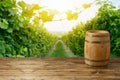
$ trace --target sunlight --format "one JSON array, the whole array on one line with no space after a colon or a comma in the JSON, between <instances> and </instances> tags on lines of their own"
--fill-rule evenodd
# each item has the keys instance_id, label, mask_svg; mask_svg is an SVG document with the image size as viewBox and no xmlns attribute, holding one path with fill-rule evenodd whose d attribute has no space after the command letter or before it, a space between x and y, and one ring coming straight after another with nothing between
<instances>
[{"instance_id":1,"label":"sunlight","mask_svg":"<svg viewBox=\"0 0 120 80\"><path fill-rule=\"evenodd\" d=\"M78 22L84 22L84 23L88 20L89 20L95 16L98 10L99 7L101 7L96 5L94 6L93 6L88 9L84 11L80 14L79 15Z\"/></svg>"},{"instance_id":2,"label":"sunlight","mask_svg":"<svg viewBox=\"0 0 120 80\"><path fill-rule=\"evenodd\" d=\"M45 0L43 3L44 5L51 9L55 9L61 11L59 12L64 12L72 8L72 1L64 0L53 0L55 1L49 0Z\"/></svg>"},{"instance_id":3,"label":"sunlight","mask_svg":"<svg viewBox=\"0 0 120 80\"><path fill-rule=\"evenodd\" d=\"M33 4L34 3L39 4L39 0L16 0L19 1L23 1L29 4Z\"/></svg>"},{"instance_id":4,"label":"sunlight","mask_svg":"<svg viewBox=\"0 0 120 80\"><path fill-rule=\"evenodd\" d=\"M72 30L72 28L76 25L76 21L72 20L73 21L69 21L65 20L66 21L61 21L49 22L45 23L44 26L48 31L53 32L67 32L71 30Z\"/></svg>"},{"instance_id":5,"label":"sunlight","mask_svg":"<svg viewBox=\"0 0 120 80\"><path fill-rule=\"evenodd\" d=\"M89 1L89 3L93 1L94 0L41 0L42 5L43 5L49 8L50 9L55 9L59 11L60 12L66 12L68 10L75 10L73 9L77 8L81 7L84 3L88 3Z\"/></svg>"},{"instance_id":6,"label":"sunlight","mask_svg":"<svg viewBox=\"0 0 120 80\"><path fill-rule=\"evenodd\" d=\"M40 6L44 6L46 10L47 9L56 10L60 12L60 13L55 15L53 20L67 19L66 18L65 12L69 10L74 11L77 9L78 13L83 7L83 4L89 3L88 4L93 2L96 0L22 0L25 1L27 3L31 4L36 3L40 5ZM64 32L66 32L72 30L72 28L80 22L83 21L81 22L86 22L86 21L94 16L95 16L95 14L98 8L94 7L94 8L87 9L81 13L79 15L77 20L73 21L69 21L65 20L61 21L57 21L45 22L44 26L48 31L52 32L56 31L61 32L59 31Z\"/></svg>"}]
</instances>

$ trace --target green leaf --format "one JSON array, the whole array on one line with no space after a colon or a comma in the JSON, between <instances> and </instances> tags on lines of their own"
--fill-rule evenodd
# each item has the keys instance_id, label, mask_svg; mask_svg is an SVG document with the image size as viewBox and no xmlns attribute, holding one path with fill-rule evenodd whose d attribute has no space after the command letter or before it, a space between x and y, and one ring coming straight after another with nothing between
<instances>
[{"instance_id":1,"label":"green leaf","mask_svg":"<svg viewBox=\"0 0 120 80\"><path fill-rule=\"evenodd\" d=\"M5 55L8 57L12 57L12 54L9 53Z\"/></svg>"},{"instance_id":2,"label":"green leaf","mask_svg":"<svg viewBox=\"0 0 120 80\"><path fill-rule=\"evenodd\" d=\"M8 34L9 33L12 33L14 31L12 30L14 29L11 28L7 29Z\"/></svg>"},{"instance_id":3,"label":"green leaf","mask_svg":"<svg viewBox=\"0 0 120 80\"><path fill-rule=\"evenodd\" d=\"M1 23L0 21L0 28L3 29L7 29L8 27L8 23L6 19L3 19Z\"/></svg>"},{"instance_id":4,"label":"green leaf","mask_svg":"<svg viewBox=\"0 0 120 80\"><path fill-rule=\"evenodd\" d=\"M18 54L20 55L15 56L18 58L23 58L25 56Z\"/></svg>"},{"instance_id":5,"label":"green leaf","mask_svg":"<svg viewBox=\"0 0 120 80\"><path fill-rule=\"evenodd\" d=\"M91 7L91 3L87 4L83 4L83 8L86 9L90 7Z\"/></svg>"},{"instance_id":6,"label":"green leaf","mask_svg":"<svg viewBox=\"0 0 120 80\"><path fill-rule=\"evenodd\" d=\"M5 53L6 49L5 51L5 42L4 41L0 41L0 53Z\"/></svg>"},{"instance_id":7,"label":"green leaf","mask_svg":"<svg viewBox=\"0 0 120 80\"><path fill-rule=\"evenodd\" d=\"M8 17L9 16L14 16L15 15L15 11L14 13L13 9L8 9L9 13Z\"/></svg>"},{"instance_id":8,"label":"green leaf","mask_svg":"<svg viewBox=\"0 0 120 80\"><path fill-rule=\"evenodd\" d=\"M77 20L78 18L78 12L73 12L70 10L66 12L67 18L69 20Z\"/></svg>"},{"instance_id":9,"label":"green leaf","mask_svg":"<svg viewBox=\"0 0 120 80\"><path fill-rule=\"evenodd\" d=\"M20 1L19 3L18 1L18 5L24 9L26 4L25 3L24 1Z\"/></svg>"}]
</instances>

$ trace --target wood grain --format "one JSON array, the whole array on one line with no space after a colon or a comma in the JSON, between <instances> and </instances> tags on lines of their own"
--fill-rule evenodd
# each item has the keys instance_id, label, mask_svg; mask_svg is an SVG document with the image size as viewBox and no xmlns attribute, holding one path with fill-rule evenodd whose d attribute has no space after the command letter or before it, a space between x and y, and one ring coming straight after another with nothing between
<instances>
[{"instance_id":1,"label":"wood grain","mask_svg":"<svg viewBox=\"0 0 120 80\"><path fill-rule=\"evenodd\" d=\"M84 59L82 58L0 58L0 80L120 80L120 57L116 57L118 58L111 58L108 66L100 67L93 67L89 66L84 63Z\"/></svg>"},{"instance_id":2,"label":"wood grain","mask_svg":"<svg viewBox=\"0 0 120 80\"><path fill-rule=\"evenodd\" d=\"M110 55L110 36L108 35L110 35L108 31L102 30L89 30L86 32L85 43L85 47L84 45L85 49L84 47L85 59L86 59L85 62L86 64L94 66L103 66L108 64L108 60Z\"/></svg>"}]
</instances>

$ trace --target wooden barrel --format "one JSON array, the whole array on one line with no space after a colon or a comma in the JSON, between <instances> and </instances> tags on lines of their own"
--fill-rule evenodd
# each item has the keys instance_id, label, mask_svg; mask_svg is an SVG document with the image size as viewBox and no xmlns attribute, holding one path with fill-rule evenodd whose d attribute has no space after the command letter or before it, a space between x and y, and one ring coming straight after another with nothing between
<instances>
[{"instance_id":1,"label":"wooden barrel","mask_svg":"<svg viewBox=\"0 0 120 80\"><path fill-rule=\"evenodd\" d=\"M86 32L85 42L84 53L85 59L85 63L92 66L104 66L108 64L108 62L110 54L110 39L109 32L104 30L90 30Z\"/></svg>"}]
</instances>

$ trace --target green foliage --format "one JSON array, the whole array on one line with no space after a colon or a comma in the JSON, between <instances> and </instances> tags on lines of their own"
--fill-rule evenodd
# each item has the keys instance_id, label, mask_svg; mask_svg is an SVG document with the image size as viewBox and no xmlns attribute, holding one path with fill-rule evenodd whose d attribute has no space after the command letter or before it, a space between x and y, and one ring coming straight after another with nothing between
<instances>
[{"instance_id":1,"label":"green foliage","mask_svg":"<svg viewBox=\"0 0 120 80\"><path fill-rule=\"evenodd\" d=\"M43 11L39 13L43 22L52 21L53 18L55 14L49 10L50 11L43 10Z\"/></svg>"},{"instance_id":2,"label":"green foliage","mask_svg":"<svg viewBox=\"0 0 120 80\"><path fill-rule=\"evenodd\" d=\"M65 42L75 55L82 56L84 56L84 45L85 31L86 31L85 26L83 23L81 23L77 25L76 28L72 28L74 29L67 34L62 37L63 41Z\"/></svg>"},{"instance_id":3,"label":"green foliage","mask_svg":"<svg viewBox=\"0 0 120 80\"><path fill-rule=\"evenodd\" d=\"M54 52L49 56L53 57L68 57L68 56L66 52L62 43L62 42L59 41L56 46L56 48Z\"/></svg>"},{"instance_id":4,"label":"green foliage","mask_svg":"<svg viewBox=\"0 0 120 80\"><path fill-rule=\"evenodd\" d=\"M0 57L42 57L46 56L47 51L49 51L49 50L54 43L54 42L57 38L57 37L47 32L47 30L43 28L43 23L41 23L38 21L31 23L30 22L33 16L35 16L35 10L41 9L41 7L40 6L35 4L29 5L22 1L17 4L15 0L3 0L1 1L0 2ZM35 17L34 20L36 19Z\"/></svg>"},{"instance_id":5,"label":"green foliage","mask_svg":"<svg viewBox=\"0 0 120 80\"><path fill-rule=\"evenodd\" d=\"M34 11L37 10L41 9L41 7L37 4L27 4L23 1L19 1L21 2L18 2L18 4L22 10L22 15L26 16L24 17L29 17L30 18L35 14Z\"/></svg>"},{"instance_id":6,"label":"green foliage","mask_svg":"<svg viewBox=\"0 0 120 80\"><path fill-rule=\"evenodd\" d=\"M91 3L87 4L83 4L83 8L86 9L90 7L91 7Z\"/></svg>"},{"instance_id":7,"label":"green foliage","mask_svg":"<svg viewBox=\"0 0 120 80\"><path fill-rule=\"evenodd\" d=\"M120 31L119 33L120 29L120 26L119 28L120 24L120 10L115 8L113 5L105 3L99 10L99 12L95 18L95 20L94 24L92 24L93 29L99 29L106 30L110 32L111 42L111 55L120 56L120 50L118 45L120 45L119 41Z\"/></svg>"},{"instance_id":8,"label":"green foliage","mask_svg":"<svg viewBox=\"0 0 120 80\"><path fill-rule=\"evenodd\" d=\"M4 1L0 1L0 29L2 29L8 32L9 33L11 33L15 30L19 30L19 28L23 26L20 22L21 22L21 20L19 16L18 15L18 10L16 5L16 1L14 0L2 0Z\"/></svg>"},{"instance_id":9,"label":"green foliage","mask_svg":"<svg viewBox=\"0 0 120 80\"><path fill-rule=\"evenodd\" d=\"M0 23L0 28L3 29L7 29L8 27L8 21L7 23L6 19L3 19Z\"/></svg>"},{"instance_id":10,"label":"green foliage","mask_svg":"<svg viewBox=\"0 0 120 80\"><path fill-rule=\"evenodd\" d=\"M119 39L120 35L120 9L116 9L113 5L108 2L107 4L106 0L99 9L97 15L95 17L88 21L84 24L81 23L77 25L75 29L74 29L66 35L63 36L63 39L70 48L74 53L75 54L81 56L83 56L84 50L84 44L85 32L88 30L106 30L110 32L111 46L111 56L120 56L120 37Z\"/></svg>"},{"instance_id":11,"label":"green foliage","mask_svg":"<svg viewBox=\"0 0 120 80\"><path fill-rule=\"evenodd\" d=\"M77 20L78 18L79 13L77 12L73 12L70 10L66 12L67 18L69 20Z\"/></svg>"}]
</instances>

